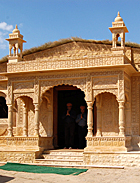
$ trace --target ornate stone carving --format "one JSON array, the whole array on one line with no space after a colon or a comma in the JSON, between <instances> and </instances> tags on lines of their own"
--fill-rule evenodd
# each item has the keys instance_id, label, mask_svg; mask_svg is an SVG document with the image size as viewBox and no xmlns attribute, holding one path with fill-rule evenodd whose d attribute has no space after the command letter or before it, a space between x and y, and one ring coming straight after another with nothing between
<instances>
[{"instance_id":1,"label":"ornate stone carving","mask_svg":"<svg viewBox=\"0 0 140 183\"><path fill-rule=\"evenodd\" d=\"M118 95L118 90L116 89L104 89L102 90L94 90L93 92L94 98L98 95L102 93L106 93L105 92L113 94L117 97Z\"/></svg>"},{"instance_id":2,"label":"ornate stone carving","mask_svg":"<svg viewBox=\"0 0 140 183\"><path fill-rule=\"evenodd\" d=\"M96 136L101 136L102 134L102 113L101 109L102 105L102 99L101 95L99 95L96 97L96 101L97 113L97 131Z\"/></svg>"},{"instance_id":3,"label":"ornate stone carving","mask_svg":"<svg viewBox=\"0 0 140 183\"><path fill-rule=\"evenodd\" d=\"M92 95L92 79L90 73L86 78L86 91L85 100L88 101L92 101L93 100Z\"/></svg>"},{"instance_id":4,"label":"ornate stone carving","mask_svg":"<svg viewBox=\"0 0 140 183\"><path fill-rule=\"evenodd\" d=\"M18 93L14 94L14 100L16 100L18 98L26 96L32 99L33 101L34 99L34 93Z\"/></svg>"},{"instance_id":5,"label":"ornate stone carving","mask_svg":"<svg viewBox=\"0 0 140 183\"><path fill-rule=\"evenodd\" d=\"M50 89L50 90L46 92L43 94L43 98L40 106L39 121L40 121L39 129L39 133L41 137L47 136L48 137L52 137L53 135L53 89Z\"/></svg>"},{"instance_id":6,"label":"ornate stone carving","mask_svg":"<svg viewBox=\"0 0 140 183\"><path fill-rule=\"evenodd\" d=\"M35 136L35 119L34 121L35 115L34 106L32 102L30 102L28 108L28 136L30 137Z\"/></svg>"},{"instance_id":7,"label":"ornate stone carving","mask_svg":"<svg viewBox=\"0 0 140 183\"><path fill-rule=\"evenodd\" d=\"M123 101L119 101L119 135L120 135L124 136L125 132L125 127L124 124L125 126L124 115L124 102Z\"/></svg>"},{"instance_id":8,"label":"ornate stone carving","mask_svg":"<svg viewBox=\"0 0 140 183\"><path fill-rule=\"evenodd\" d=\"M102 133L103 137L105 135L111 135L113 134L118 135L119 129L119 120L118 116L119 118L118 102L116 100L115 96L111 94L107 93L103 93L102 96L102 106L101 110L102 114ZM98 116L97 117L98 119Z\"/></svg>"},{"instance_id":9,"label":"ornate stone carving","mask_svg":"<svg viewBox=\"0 0 140 183\"><path fill-rule=\"evenodd\" d=\"M8 80L7 91L8 91L7 100L7 104L12 104L13 95L12 92L12 84L10 80Z\"/></svg>"},{"instance_id":10,"label":"ornate stone carving","mask_svg":"<svg viewBox=\"0 0 140 183\"><path fill-rule=\"evenodd\" d=\"M48 80L40 81L41 90L40 95L42 96L43 93L53 87L56 86L64 84L67 85L71 85L76 86L76 87L81 89L82 91L86 92L86 78L74 78L76 79L72 78L74 79L66 79L62 80L64 79L58 80Z\"/></svg>"},{"instance_id":11,"label":"ornate stone carving","mask_svg":"<svg viewBox=\"0 0 140 183\"><path fill-rule=\"evenodd\" d=\"M34 81L34 103L39 103L39 82L37 76Z\"/></svg>"},{"instance_id":12,"label":"ornate stone carving","mask_svg":"<svg viewBox=\"0 0 140 183\"><path fill-rule=\"evenodd\" d=\"M88 115L87 119L88 129L87 137L92 137L93 135L93 131L92 133L93 127L93 110L92 112L93 106L93 102L89 101L91 102L87 102L88 108L87 106L88 110Z\"/></svg>"},{"instance_id":13,"label":"ornate stone carving","mask_svg":"<svg viewBox=\"0 0 140 183\"><path fill-rule=\"evenodd\" d=\"M27 82L15 82L14 85L14 89L16 93L17 91L20 92L25 92L25 91L29 92L30 89L33 89L34 85L33 81L27 81L29 82L25 81Z\"/></svg>"},{"instance_id":14,"label":"ornate stone carving","mask_svg":"<svg viewBox=\"0 0 140 183\"><path fill-rule=\"evenodd\" d=\"M98 78L93 78L93 88L96 89L101 88L99 89L106 88L104 89L109 88L117 88L117 84L118 80L117 75L116 77L112 77L102 78L104 77Z\"/></svg>"},{"instance_id":15,"label":"ornate stone carving","mask_svg":"<svg viewBox=\"0 0 140 183\"><path fill-rule=\"evenodd\" d=\"M34 104L35 108L35 119L34 117L35 125L35 136L37 136L38 138L39 134L39 104Z\"/></svg>"},{"instance_id":16,"label":"ornate stone carving","mask_svg":"<svg viewBox=\"0 0 140 183\"><path fill-rule=\"evenodd\" d=\"M0 90L7 90L7 83L3 82L5 83L1 83L0 86Z\"/></svg>"},{"instance_id":17,"label":"ornate stone carving","mask_svg":"<svg viewBox=\"0 0 140 183\"><path fill-rule=\"evenodd\" d=\"M12 105L8 105L8 136L11 137L13 136L13 106Z\"/></svg>"},{"instance_id":18,"label":"ornate stone carving","mask_svg":"<svg viewBox=\"0 0 140 183\"><path fill-rule=\"evenodd\" d=\"M140 126L140 118L139 114L140 106L139 108L140 104L140 77L133 76L132 79L132 100L131 98L132 102L132 134L135 135L140 135L139 124Z\"/></svg>"},{"instance_id":19,"label":"ornate stone carving","mask_svg":"<svg viewBox=\"0 0 140 183\"><path fill-rule=\"evenodd\" d=\"M125 101L125 93L124 90L125 92L124 87L124 74L122 71L119 75L119 82L118 95L118 101Z\"/></svg>"},{"instance_id":20,"label":"ornate stone carving","mask_svg":"<svg viewBox=\"0 0 140 183\"><path fill-rule=\"evenodd\" d=\"M39 60L24 62L12 63L8 63L7 68L7 72L23 72L28 71L51 70L68 69L83 68L87 68L100 66L107 65L118 65L123 64L123 56L114 56L116 55L110 56L108 54L108 57L94 56L90 58L86 59L88 58L75 59L73 58L69 60L63 60L59 59L55 60Z\"/></svg>"}]
</instances>

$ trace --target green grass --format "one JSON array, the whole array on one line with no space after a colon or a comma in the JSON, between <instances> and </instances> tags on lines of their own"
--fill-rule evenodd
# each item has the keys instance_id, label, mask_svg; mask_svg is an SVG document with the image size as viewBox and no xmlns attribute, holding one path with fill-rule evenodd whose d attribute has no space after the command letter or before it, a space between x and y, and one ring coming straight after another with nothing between
<instances>
[{"instance_id":1,"label":"green grass","mask_svg":"<svg viewBox=\"0 0 140 183\"><path fill-rule=\"evenodd\" d=\"M84 169L70 168L66 168L52 167L44 166L30 165L26 164L14 163L9 163L8 161L8 163L2 166L0 166L0 169L11 171L23 172L36 173L46 173L66 175L79 175L79 174L87 171L89 169Z\"/></svg>"}]
</instances>

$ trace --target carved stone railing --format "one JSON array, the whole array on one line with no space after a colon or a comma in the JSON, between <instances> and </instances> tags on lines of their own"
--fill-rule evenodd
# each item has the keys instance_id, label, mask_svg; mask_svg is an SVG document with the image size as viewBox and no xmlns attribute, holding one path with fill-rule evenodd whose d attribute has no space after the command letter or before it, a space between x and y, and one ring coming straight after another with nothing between
<instances>
[{"instance_id":1,"label":"carved stone railing","mask_svg":"<svg viewBox=\"0 0 140 183\"><path fill-rule=\"evenodd\" d=\"M101 136L103 137L86 137L87 141L87 148L85 148L85 152L86 150L89 151L87 150L96 151L109 151L107 152L116 151L127 151L132 150L131 143L131 136L123 137L119 136L111 137L105 137Z\"/></svg>"},{"instance_id":2,"label":"carved stone railing","mask_svg":"<svg viewBox=\"0 0 140 183\"><path fill-rule=\"evenodd\" d=\"M66 69L85 68L89 68L103 66L110 66L121 65L125 63L124 58L124 56L120 55L105 55L103 56L99 56L80 58L67 58L62 60L58 59L50 59L52 60L47 59L43 59L32 61L26 61L15 63L8 63L7 66L7 71L8 73L15 72L23 72L36 71L59 70Z\"/></svg>"},{"instance_id":3,"label":"carved stone railing","mask_svg":"<svg viewBox=\"0 0 140 183\"><path fill-rule=\"evenodd\" d=\"M38 151L45 148L45 149L54 147L52 146L53 140L52 142L53 138L54 137L43 137L45 138L41 137L0 137L0 150L16 151L19 150L26 151L24 150L33 151Z\"/></svg>"}]
</instances>

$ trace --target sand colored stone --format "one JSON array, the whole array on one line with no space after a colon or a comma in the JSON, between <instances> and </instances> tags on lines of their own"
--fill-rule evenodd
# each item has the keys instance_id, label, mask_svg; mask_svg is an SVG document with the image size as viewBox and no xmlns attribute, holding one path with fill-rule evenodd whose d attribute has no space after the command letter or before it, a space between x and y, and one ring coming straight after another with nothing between
<instances>
[{"instance_id":1,"label":"sand colored stone","mask_svg":"<svg viewBox=\"0 0 140 183\"><path fill-rule=\"evenodd\" d=\"M88 132L86 137L87 143L83 153L83 164L88 165L122 165L139 167L140 133L140 118L139 114L140 108L140 76L139 72L140 64L139 56L140 52L140 48L125 47L125 34L128 30L124 22L119 13L109 29L112 34L112 45L77 41L70 42L24 56L22 54L24 40L17 26L9 36L9 50L8 63L0 63L0 96L5 98L8 109L8 118L0 119L0 161L8 161L26 163L35 163L35 160L40 158L44 150L54 149L57 145L58 136L57 119L57 108L55 92L55 87L70 87L80 89L84 94L87 107L87 120ZM120 45L117 44L119 36L121 40ZM129 151L132 153L127 153Z\"/></svg>"}]
</instances>

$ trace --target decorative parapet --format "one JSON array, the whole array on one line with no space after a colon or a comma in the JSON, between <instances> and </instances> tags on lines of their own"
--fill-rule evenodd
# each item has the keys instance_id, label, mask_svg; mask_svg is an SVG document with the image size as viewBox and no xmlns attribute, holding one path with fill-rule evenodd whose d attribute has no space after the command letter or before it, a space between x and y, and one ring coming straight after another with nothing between
<instances>
[{"instance_id":1,"label":"decorative parapet","mask_svg":"<svg viewBox=\"0 0 140 183\"><path fill-rule=\"evenodd\" d=\"M103 56L96 56L88 58L78 58L78 59L69 57L71 58L68 59L68 58L62 60L58 59L54 59L50 60L47 59L43 60L27 61L15 63L8 63L7 66L7 71L8 73L23 72L39 71L56 70L69 69L88 68L106 66L110 66L121 65L125 64L125 59L123 55L105 55Z\"/></svg>"},{"instance_id":2,"label":"decorative parapet","mask_svg":"<svg viewBox=\"0 0 140 183\"><path fill-rule=\"evenodd\" d=\"M0 151L2 151L6 150L10 151L12 147L13 152L14 151L38 151L42 149L53 148L52 143L53 137L0 137Z\"/></svg>"},{"instance_id":3,"label":"decorative parapet","mask_svg":"<svg viewBox=\"0 0 140 183\"><path fill-rule=\"evenodd\" d=\"M85 151L102 151L100 152L106 151L104 152L108 151L110 152L115 151L125 151L132 150L131 143L131 136L123 137L117 136L119 137L86 137L87 141L87 148L85 148Z\"/></svg>"}]
</instances>

